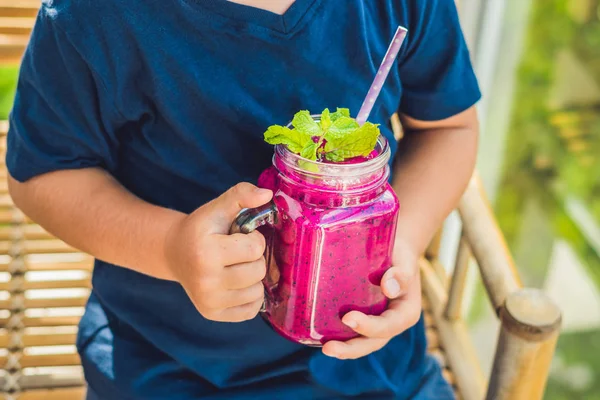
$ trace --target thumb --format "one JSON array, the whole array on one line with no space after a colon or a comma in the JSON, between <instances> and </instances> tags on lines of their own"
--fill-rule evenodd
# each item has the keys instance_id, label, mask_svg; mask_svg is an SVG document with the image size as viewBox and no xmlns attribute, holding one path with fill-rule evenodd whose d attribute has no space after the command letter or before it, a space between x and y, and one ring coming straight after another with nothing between
<instances>
[{"instance_id":1,"label":"thumb","mask_svg":"<svg viewBox=\"0 0 600 400\"><path fill-rule=\"evenodd\" d=\"M234 186L217 198L207 204L207 210L213 222L219 226L219 231L222 227L226 233L235 217L245 208L253 208L261 206L270 201L273 195L271 190L259 188L249 183L243 182Z\"/></svg>"},{"instance_id":2,"label":"thumb","mask_svg":"<svg viewBox=\"0 0 600 400\"><path fill-rule=\"evenodd\" d=\"M413 282L417 272L417 264L412 265L396 266L389 268L383 276L381 282L381 286L384 293L388 298L393 299L400 297L406 293Z\"/></svg>"}]
</instances>

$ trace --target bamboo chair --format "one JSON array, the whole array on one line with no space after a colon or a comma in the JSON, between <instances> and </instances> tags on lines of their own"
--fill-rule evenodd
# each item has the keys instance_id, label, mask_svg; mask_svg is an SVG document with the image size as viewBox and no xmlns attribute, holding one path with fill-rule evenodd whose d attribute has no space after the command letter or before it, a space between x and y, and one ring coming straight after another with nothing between
<instances>
[{"instance_id":1,"label":"bamboo chair","mask_svg":"<svg viewBox=\"0 0 600 400\"><path fill-rule=\"evenodd\" d=\"M7 173L4 161L6 142L7 122L0 122L0 131L0 344L0 386L5 399L38 400L55 400L83 399L84 382L79 359L74 345L77 326L90 290L90 272L92 268L92 258L69 247L26 218L13 204L7 191L6 177Z\"/></svg>"},{"instance_id":2,"label":"bamboo chair","mask_svg":"<svg viewBox=\"0 0 600 400\"><path fill-rule=\"evenodd\" d=\"M441 239L440 233L433 239L420 264L423 292L423 306L429 352L441 363L445 379L454 386L457 399L474 400L480 399L495 400L535 400L542 399L562 320L560 309L540 290L523 287L511 255L496 221L477 174L475 174L462 197L458 209L462 224L462 234L452 275L448 275L438 259ZM493 367L489 380L484 377L473 345L461 314L463 296L469 265L475 260L484 284L487 296L500 321L500 330ZM390 122L396 138L401 141L403 134L399 118L395 114Z\"/></svg>"},{"instance_id":3,"label":"bamboo chair","mask_svg":"<svg viewBox=\"0 0 600 400\"><path fill-rule=\"evenodd\" d=\"M421 264L424 309L429 343L429 352L435 356L444 368L444 376L455 387L458 398L471 399L535 400L542 399L561 324L561 311L542 291L531 288L523 288L511 257L481 188L480 180L475 175L460 203L458 210L463 224L462 234L453 273L449 278L439 264L436 242L431 246ZM465 323L461 315L463 295L468 268L472 259L476 261L488 298L500 321L500 330L492 371L488 381L483 375Z\"/></svg>"},{"instance_id":4,"label":"bamboo chair","mask_svg":"<svg viewBox=\"0 0 600 400\"><path fill-rule=\"evenodd\" d=\"M435 238L420 263L423 285L423 305L429 351L442 365L444 378L453 385L458 399L473 400L536 400L542 398L561 323L561 311L539 290L523 288L511 257L476 175L463 196L458 209L463 225L462 235L453 274L449 277L438 259L440 235ZM25 217L13 204L7 191L6 179L7 173L4 163L7 123L0 121L0 366L0 390L6 400L82 400L86 391L79 359L74 345L78 322L89 293L92 258L68 246ZM463 292L468 268L472 260L476 261L490 301L500 320L501 326L492 373L488 380L484 377L461 314ZM0 64L14 64L20 61L39 6L39 0L0 0ZM398 140L402 137L400 122L396 114L390 122Z\"/></svg>"}]
</instances>

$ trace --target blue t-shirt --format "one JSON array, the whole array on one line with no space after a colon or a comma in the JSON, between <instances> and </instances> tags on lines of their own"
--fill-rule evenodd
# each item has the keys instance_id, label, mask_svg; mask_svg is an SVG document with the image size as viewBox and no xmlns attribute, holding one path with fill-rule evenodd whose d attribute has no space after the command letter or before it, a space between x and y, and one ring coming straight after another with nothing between
<instances>
[{"instance_id":1,"label":"blue t-shirt","mask_svg":"<svg viewBox=\"0 0 600 400\"><path fill-rule=\"evenodd\" d=\"M132 193L151 203L189 213L240 181L255 182L261 171L270 165L273 148L261 136L270 124L285 124L300 108L315 112L347 106L355 116L398 25L407 27L409 34L369 119L380 124L395 153L396 146L388 121L396 110L422 120L440 120L470 107L481 97L452 0L297 0L283 16L222 0L45 0L23 61L8 137L7 165L12 176L21 182L50 171L98 166L107 170ZM423 322L392 340L384 349L362 359L343 361L326 357L319 350L292 343L274 333L262 318L236 324L207 321L198 313L178 283L159 280L97 260L93 274L93 292L81 323L77 344L89 385L104 399L317 399L356 395L360 398L443 398L444 386L424 388L431 376L439 373L427 357ZM426 390L432 390L436 397L425 397Z\"/></svg>"}]
</instances>

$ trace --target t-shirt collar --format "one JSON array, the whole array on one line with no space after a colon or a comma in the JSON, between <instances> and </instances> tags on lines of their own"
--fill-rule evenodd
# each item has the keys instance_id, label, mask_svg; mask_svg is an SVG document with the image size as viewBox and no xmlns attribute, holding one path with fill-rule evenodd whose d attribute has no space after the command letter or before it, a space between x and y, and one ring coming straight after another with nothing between
<instances>
[{"instance_id":1,"label":"t-shirt collar","mask_svg":"<svg viewBox=\"0 0 600 400\"><path fill-rule=\"evenodd\" d=\"M303 18L320 0L296 0L285 13L281 15L262 9L225 0L195 0L193 1L206 9L216 13L224 17L247 22L255 25L259 25L272 30L287 34L296 29Z\"/></svg>"}]
</instances>

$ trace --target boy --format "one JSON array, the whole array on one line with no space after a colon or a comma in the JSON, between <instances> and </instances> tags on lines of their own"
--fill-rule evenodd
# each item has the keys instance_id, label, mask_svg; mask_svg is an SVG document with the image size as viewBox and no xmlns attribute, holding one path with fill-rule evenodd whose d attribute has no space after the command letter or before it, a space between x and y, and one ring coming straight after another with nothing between
<instances>
[{"instance_id":1,"label":"boy","mask_svg":"<svg viewBox=\"0 0 600 400\"><path fill-rule=\"evenodd\" d=\"M364 399L444 399L453 397L437 366L426 354L417 260L438 227L457 202L472 173L476 153L477 123L473 106L480 96L452 0L281 0L107 0L103 1L45 0L23 61L9 133L7 161L12 198L24 212L58 237L96 257L92 294L81 322L77 344L92 399L333 399L353 397ZM271 161L272 147L263 142L262 134L270 124L285 124L297 110L348 107L355 116L397 25L405 26L410 32L370 117L393 145L394 186L401 203L393 264L381 281L385 294L392 299L388 310L378 318L351 311L342 320L362 336L346 343L329 342L321 350L292 343L273 332L257 314L262 303L265 241L260 234L227 235L232 220L242 208L261 206L273 195L250 184ZM400 112L406 137L397 145L388 126L390 115Z\"/></svg>"}]
</instances>

